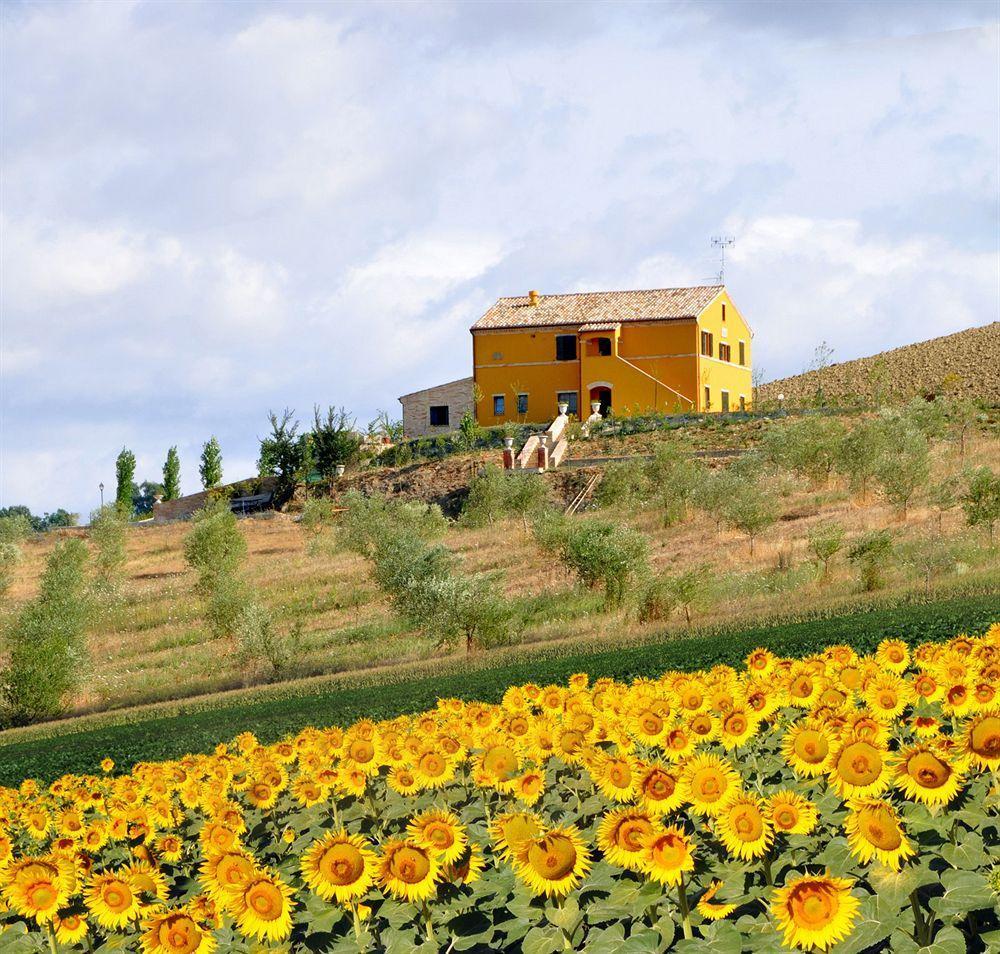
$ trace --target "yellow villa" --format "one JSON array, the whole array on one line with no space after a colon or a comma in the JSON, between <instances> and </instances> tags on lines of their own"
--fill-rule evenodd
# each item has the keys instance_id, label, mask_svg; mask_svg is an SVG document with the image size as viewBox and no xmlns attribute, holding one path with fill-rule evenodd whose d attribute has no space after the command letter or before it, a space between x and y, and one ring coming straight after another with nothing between
<instances>
[{"instance_id":1,"label":"yellow villa","mask_svg":"<svg viewBox=\"0 0 1000 954\"><path fill-rule=\"evenodd\" d=\"M552 420L558 403L567 403L569 413L586 418L593 404L599 404L601 413L621 416L643 412L730 411L749 409L751 402L752 332L723 285L680 288L546 295L531 292L526 296L501 298L472 326L475 417L484 427L511 421L542 423Z\"/></svg>"}]
</instances>

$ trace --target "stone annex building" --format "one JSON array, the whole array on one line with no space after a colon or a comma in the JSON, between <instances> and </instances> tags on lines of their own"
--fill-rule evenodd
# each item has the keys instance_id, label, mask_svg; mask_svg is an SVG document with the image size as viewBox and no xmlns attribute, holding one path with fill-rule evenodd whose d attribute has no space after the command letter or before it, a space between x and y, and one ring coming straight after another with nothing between
<instances>
[{"instance_id":1,"label":"stone annex building","mask_svg":"<svg viewBox=\"0 0 1000 954\"><path fill-rule=\"evenodd\" d=\"M526 296L501 298L470 328L473 340L473 375L402 396L404 431L409 438L453 431L470 408L483 427L511 422L546 424L555 417L558 403L567 403L571 415L587 418L592 405L599 405L601 414L630 415L654 410L669 413L747 410L751 404L752 332L722 284L681 288L547 295L532 291Z\"/></svg>"}]
</instances>

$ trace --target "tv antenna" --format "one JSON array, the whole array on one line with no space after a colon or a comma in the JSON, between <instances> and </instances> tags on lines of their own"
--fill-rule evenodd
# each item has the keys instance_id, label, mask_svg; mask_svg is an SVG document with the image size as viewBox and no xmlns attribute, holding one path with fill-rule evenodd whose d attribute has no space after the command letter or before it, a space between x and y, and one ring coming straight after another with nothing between
<instances>
[{"instance_id":1,"label":"tv antenna","mask_svg":"<svg viewBox=\"0 0 1000 954\"><path fill-rule=\"evenodd\" d=\"M731 236L720 235L711 238L712 247L720 249L720 269L718 275L718 280L719 284L724 284L725 266L725 251L727 247L733 247L735 243L735 238Z\"/></svg>"}]
</instances>

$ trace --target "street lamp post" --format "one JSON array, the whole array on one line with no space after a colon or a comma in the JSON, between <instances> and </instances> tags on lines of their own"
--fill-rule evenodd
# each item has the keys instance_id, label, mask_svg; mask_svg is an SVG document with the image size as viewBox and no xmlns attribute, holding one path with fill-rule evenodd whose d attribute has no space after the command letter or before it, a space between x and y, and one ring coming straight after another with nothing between
<instances>
[{"instance_id":1,"label":"street lamp post","mask_svg":"<svg viewBox=\"0 0 1000 954\"><path fill-rule=\"evenodd\" d=\"M104 502L104 485L101 481L99 484L101 507L103 510Z\"/></svg>"}]
</instances>

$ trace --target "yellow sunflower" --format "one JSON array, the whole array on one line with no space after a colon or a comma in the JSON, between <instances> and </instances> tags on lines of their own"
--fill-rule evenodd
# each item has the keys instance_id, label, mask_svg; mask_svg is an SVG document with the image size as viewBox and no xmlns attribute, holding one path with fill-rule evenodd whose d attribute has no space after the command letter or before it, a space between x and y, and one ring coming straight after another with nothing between
<instances>
[{"instance_id":1,"label":"yellow sunflower","mask_svg":"<svg viewBox=\"0 0 1000 954\"><path fill-rule=\"evenodd\" d=\"M384 843L379 864L379 880L384 889L400 899L416 903L427 900L435 894L441 870L436 853L412 840L393 838Z\"/></svg>"},{"instance_id":2,"label":"yellow sunflower","mask_svg":"<svg viewBox=\"0 0 1000 954\"><path fill-rule=\"evenodd\" d=\"M490 826L490 833L502 860L513 861L525 843L541 835L543 829L538 815L533 812L518 811L495 816Z\"/></svg>"},{"instance_id":3,"label":"yellow sunflower","mask_svg":"<svg viewBox=\"0 0 1000 954\"><path fill-rule=\"evenodd\" d=\"M766 812L766 806L763 799L754 794L737 792L727 797L720 811L716 816L717 831L720 839L730 855L743 860L752 860L765 854L773 841L773 829Z\"/></svg>"},{"instance_id":4,"label":"yellow sunflower","mask_svg":"<svg viewBox=\"0 0 1000 954\"><path fill-rule=\"evenodd\" d=\"M840 797L845 798L868 797L878 795L891 783L888 768L888 754L883 748L865 740L855 739L846 741L836 751L828 772L828 782Z\"/></svg>"},{"instance_id":5,"label":"yellow sunflower","mask_svg":"<svg viewBox=\"0 0 1000 954\"><path fill-rule=\"evenodd\" d=\"M591 866L589 854L576 828L569 826L552 829L522 844L515 860L515 871L535 895L559 897L566 895L578 885Z\"/></svg>"},{"instance_id":6,"label":"yellow sunflower","mask_svg":"<svg viewBox=\"0 0 1000 954\"><path fill-rule=\"evenodd\" d=\"M907 797L929 806L945 805L952 800L962 787L963 777L959 769L930 743L920 743L901 750L894 759L894 783Z\"/></svg>"},{"instance_id":7,"label":"yellow sunflower","mask_svg":"<svg viewBox=\"0 0 1000 954\"><path fill-rule=\"evenodd\" d=\"M122 873L126 873L134 892L140 895L147 894L157 901L163 902L167 900L169 889L165 876L149 862L139 861L131 863Z\"/></svg>"},{"instance_id":8,"label":"yellow sunflower","mask_svg":"<svg viewBox=\"0 0 1000 954\"><path fill-rule=\"evenodd\" d=\"M658 831L658 826L646 811L636 808L620 808L609 811L603 818L598 827L596 837L597 844L608 861L623 868L634 871L641 871L641 855L646 843Z\"/></svg>"},{"instance_id":9,"label":"yellow sunflower","mask_svg":"<svg viewBox=\"0 0 1000 954\"><path fill-rule=\"evenodd\" d=\"M768 800L768 816L775 829L786 834L810 834L818 822L818 810L812 802L792 790L783 790L773 793Z\"/></svg>"},{"instance_id":10,"label":"yellow sunflower","mask_svg":"<svg viewBox=\"0 0 1000 954\"><path fill-rule=\"evenodd\" d=\"M210 931L184 909L173 911L164 911L156 913L143 921L141 941L143 954L211 954L216 948L216 942Z\"/></svg>"},{"instance_id":11,"label":"yellow sunflower","mask_svg":"<svg viewBox=\"0 0 1000 954\"><path fill-rule=\"evenodd\" d=\"M897 872L904 861L916 853L906 836L897 812L889 802L882 800L856 800L850 804L850 811L844 823L852 853L863 863L867 863L874 858L887 867Z\"/></svg>"},{"instance_id":12,"label":"yellow sunflower","mask_svg":"<svg viewBox=\"0 0 1000 954\"><path fill-rule=\"evenodd\" d=\"M829 734L824 727L814 720L806 720L793 724L787 731L782 741L781 751L785 760L797 774L812 777L823 774L828 767L833 755L833 745Z\"/></svg>"},{"instance_id":13,"label":"yellow sunflower","mask_svg":"<svg viewBox=\"0 0 1000 954\"><path fill-rule=\"evenodd\" d=\"M416 775L412 770L404 766L397 766L390 771L386 780L389 787L399 794L405 796L410 795L420 790L421 784Z\"/></svg>"},{"instance_id":14,"label":"yellow sunflower","mask_svg":"<svg viewBox=\"0 0 1000 954\"><path fill-rule=\"evenodd\" d=\"M684 765L682 779L682 795L692 806L696 813L705 815L714 816L718 814L727 796L740 788L740 777L731 764L726 759L707 753L692 756Z\"/></svg>"},{"instance_id":15,"label":"yellow sunflower","mask_svg":"<svg viewBox=\"0 0 1000 954\"><path fill-rule=\"evenodd\" d=\"M342 829L335 832L330 832L312 844L303 855L301 862L302 877L306 884L323 900L345 903L363 895L373 883L375 876L376 858L365 838L359 835L350 835Z\"/></svg>"},{"instance_id":16,"label":"yellow sunflower","mask_svg":"<svg viewBox=\"0 0 1000 954\"><path fill-rule=\"evenodd\" d=\"M672 811L682 803L684 795L677 770L660 763L647 763L639 765L636 783L636 796L645 809L654 814L662 816Z\"/></svg>"},{"instance_id":17,"label":"yellow sunflower","mask_svg":"<svg viewBox=\"0 0 1000 954\"><path fill-rule=\"evenodd\" d=\"M88 921L80 914L67 914L62 916L56 914L52 920L52 927L55 933L56 939L60 944L71 945L77 944L87 936L89 929Z\"/></svg>"},{"instance_id":18,"label":"yellow sunflower","mask_svg":"<svg viewBox=\"0 0 1000 954\"><path fill-rule=\"evenodd\" d=\"M1000 767L1000 714L996 711L985 711L970 718L965 727L962 736L962 749L973 765L981 769L995 771Z\"/></svg>"},{"instance_id":19,"label":"yellow sunflower","mask_svg":"<svg viewBox=\"0 0 1000 954\"><path fill-rule=\"evenodd\" d=\"M691 842L678 826L671 826L656 833L646 841L641 856L640 870L650 878L664 885L675 885L681 881L685 872L693 870L694 858Z\"/></svg>"},{"instance_id":20,"label":"yellow sunflower","mask_svg":"<svg viewBox=\"0 0 1000 954\"><path fill-rule=\"evenodd\" d=\"M910 654L908 646L902 639L888 639L882 641L877 648L875 656L877 662L890 671L897 673L905 672L910 660Z\"/></svg>"},{"instance_id":21,"label":"yellow sunflower","mask_svg":"<svg viewBox=\"0 0 1000 954\"><path fill-rule=\"evenodd\" d=\"M429 750L422 753L412 767L414 776L423 788L440 788L451 782L454 778L456 766L454 761L433 750Z\"/></svg>"},{"instance_id":22,"label":"yellow sunflower","mask_svg":"<svg viewBox=\"0 0 1000 954\"><path fill-rule=\"evenodd\" d=\"M636 789L636 772L632 759L623 755L612 756L603 754L591 762L590 771L593 781L601 792L612 801L622 802L629 801L634 797Z\"/></svg>"},{"instance_id":23,"label":"yellow sunflower","mask_svg":"<svg viewBox=\"0 0 1000 954\"><path fill-rule=\"evenodd\" d=\"M239 851L211 853L200 869L200 879L210 899L224 907L228 906L235 896L250 882L257 872L257 864L253 858Z\"/></svg>"},{"instance_id":24,"label":"yellow sunflower","mask_svg":"<svg viewBox=\"0 0 1000 954\"><path fill-rule=\"evenodd\" d=\"M784 935L784 944L789 947L827 949L850 934L857 914L859 901L851 895L854 880L832 877L827 873L823 875L805 875L792 879L783 887L775 891L770 904L770 909Z\"/></svg>"},{"instance_id":25,"label":"yellow sunflower","mask_svg":"<svg viewBox=\"0 0 1000 954\"><path fill-rule=\"evenodd\" d=\"M724 919L737 908L738 904L728 903L718 903L713 900L723 884L721 881L714 881L697 902L696 909L701 916L707 920L714 921Z\"/></svg>"},{"instance_id":26,"label":"yellow sunflower","mask_svg":"<svg viewBox=\"0 0 1000 954\"><path fill-rule=\"evenodd\" d=\"M909 686L896 672L885 672L867 682L862 694L868 709L879 719L886 722L897 720L911 700Z\"/></svg>"},{"instance_id":27,"label":"yellow sunflower","mask_svg":"<svg viewBox=\"0 0 1000 954\"><path fill-rule=\"evenodd\" d=\"M443 876L452 883L473 884L479 880L485 867L485 862L480 845L471 842L466 848L462 856L453 862L444 866L442 870Z\"/></svg>"},{"instance_id":28,"label":"yellow sunflower","mask_svg":"<svg viewBox=\"0 0 1000 954\"><path fill-rule=\"evenodd\" d=\"M129 872L124 870L119 873L107 872L93 876L85 892L85 902L95 921L103 928L121 928L139 917L142 909L138 894L131 885Z\"/></svg>"},{"instance_id":29,"label":"yellow sunflower","mask_svg":"<svg viewBox=\"0 0 1000 954\"><path fill-rule=\"evenodd\" d=\"M725 749L730 750L744 744L756 734L759 722L756 713L745 707L734 707L722 717L720 726L719 739Z\"/></svg>"},{"instance_id":30,"label":"yellow sunflower","mask_svg":"<svg viewBox=\"0 0 1000 954\"><path fill-rule=\"evenodd\" d=\"M72 862L62 857L37 858L27 857L8 865L2 872L3 895L12 910L23 916L33 918L39 923L51 921L68 899L75 886L75 876Z\"/></svg>"},{"instance_id":31,"label":"yellow sunflower","mask_svg":"<svg viewBox=\"0 0 1000 954\"><path fill-rule=\"evenodd\" d=\"M450 811L441 809L431 809L414 816L407 826L407 833L415 842L436 853L439 863L443 865L453 862L462 855L468 842L467 834L457 815Z\"/></svg>"},{"instance_id":32,"label":"yellow sunflower","mask_svg":"<svg viewBox=\"0 0 1000 954\"><path fill-rule=\"evenodd\" d=\"M231 910L241 933L245 936L264 941L284 941L291 933L292 890L278 874L264 869L258 869L251 879L236 893L231 904Z\"/></svg>"}]
</instances>

